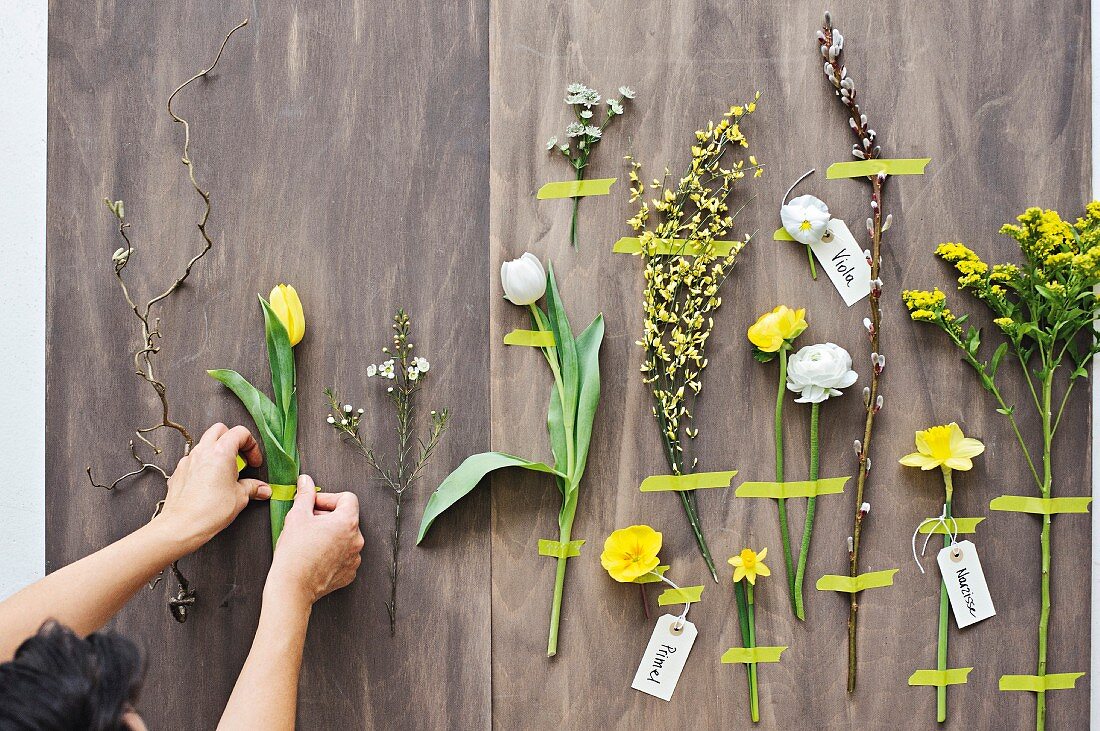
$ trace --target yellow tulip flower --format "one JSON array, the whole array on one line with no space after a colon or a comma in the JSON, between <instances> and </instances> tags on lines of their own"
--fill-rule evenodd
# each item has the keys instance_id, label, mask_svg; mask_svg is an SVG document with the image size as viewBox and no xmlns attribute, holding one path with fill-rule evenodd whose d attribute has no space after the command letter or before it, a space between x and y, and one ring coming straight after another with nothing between
<instances>
[{"instance_id":1,"label":"yellow tulip flower","mask_svg":"<svg viewBox=\"0 0 1100 731\"><path fill-rule=\"evenodd\" d=\"M784 305L779 305L773 310L761 316L748 330L747 335L750 342L763 352L777 352L786 344L790 343L809 326L805 318L805 308L794 310Z\"/></svg>"},{"instance_id":2,"label":"yellow tulip flower","mask_svg":"<svg viewBox=\"0 0 1100 731\"><path fill-rule=\"evenodd\" d=\"M770 569L762 562L767 554L767 548L763 549L758 553L749 548L744 548L738 556L731 557L727 562L735 567L733 578L734 583L747 578L750 584L754 585L758 576L766 577L771 575Z\"/></svg>"},{"instance_id":3,"label":"yellow tulip flower","mask_svg":"<svg viewBox=\"0 0 1100 731\"><path fill-rule=\"evenodd\" d=\"M635 525L627 528L616 530L606 539L601 557L601 563L613 579L619 582L628 583L653 571L659 564L658 553L662 546L662 534L646 525Z\"/></svg>"},{"instance_id":4,"label":"yellow tulip flower","mask_svg":"<svg viewBox=\"0 0 1100 731\"><path fill-rule=\"evenodd\" d=\"M291 346L295 346L303 339L305 331L305 317L302 304L294 287L286 284L279 284L270 292L269 303L280 321L286 328Z\"/></svg>"},{"instance_id":5,"label":"yellow tulip flower","mask_svg":"<svg viewBox=\"0 0 1100 731\"><path fill-rule=\"evenodd\" d=\"M904 456L898 461L904 466L919 467L923 470L931 470L937 467L945 467L952 470L968 471L973 468L972 458L984 452L984 444L979 440L965 437L957 423L953 422L946 425L935 426L925 430L916 432L915 441L918 451Z\"/></svg>"}]
</instances>

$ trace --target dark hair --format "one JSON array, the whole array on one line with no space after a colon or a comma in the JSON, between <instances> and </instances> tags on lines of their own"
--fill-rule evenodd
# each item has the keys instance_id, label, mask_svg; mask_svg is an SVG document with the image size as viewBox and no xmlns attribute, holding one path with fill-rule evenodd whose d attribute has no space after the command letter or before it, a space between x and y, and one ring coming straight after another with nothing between
<instances>
[{"instance_id":1,"label":"dark hair","mask_svg":"<svg viewBox=\"0 0 1100 731\"><path fill-rule=\"evenodd\" d=\"M50 620L34 635L21 644L11 661L0 664L0 730L67 731L71 729L87 729L91 731L117 731L129 728L122 719L136 701L143 677L143 664L137 648L132 642L114 633L97 633L82 639L66 627Z\"/></svg>"}]
</instances>

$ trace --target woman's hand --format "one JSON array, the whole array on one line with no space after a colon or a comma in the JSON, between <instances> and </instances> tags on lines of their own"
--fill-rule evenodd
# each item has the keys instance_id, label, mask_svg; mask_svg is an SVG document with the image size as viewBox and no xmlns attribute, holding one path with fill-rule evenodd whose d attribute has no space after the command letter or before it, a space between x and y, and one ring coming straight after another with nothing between
<instances>
[{"instance_id":1,"label":"woman's hand","mask_svg":"<svg viewBox=\"0 0 1100 731\"><path fill-rule=\"evenodd\" d=\"M209 428L188 455L181 459L168 482L168 491L162 510L156 521L171 527L179 539L187 543L189 552L195 550L231 523L251 499L269 499L272 489L264 482L253 479L239 479L236 458L239 453L251 467L258 467L262 462L262 455L255 439L245 426L237 426L231 429L218 422Z\"/></svg>"},{"instance_id":2,"label":"woman's hand","mask_svg":"<svg viewBox=\"0 0 1100 731\"><path fill-rule=\"evenodd\" d=\"M303 474L298 481L298 489L293 506L286 517L283 531L277 543L264 594L281 601L301 602L305 607L311 605L319 598L351 583L361 562L360 553L365 543L359 527L359 507L357 497L352 493L316 493L313 479Z\"/></svg>"}]
</instances>

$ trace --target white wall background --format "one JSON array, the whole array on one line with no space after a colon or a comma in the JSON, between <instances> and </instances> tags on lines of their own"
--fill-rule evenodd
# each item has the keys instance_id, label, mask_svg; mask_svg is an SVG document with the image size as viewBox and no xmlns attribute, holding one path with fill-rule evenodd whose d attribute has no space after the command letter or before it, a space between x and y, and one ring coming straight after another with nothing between
<instances>
[{"instance_id":1,"label":"white wall background","mask_svg":"<svg viewBox=\"0 0 1100 731\"><path fill-rule=\"evenodd\" d=\"M0 241L0 353L0 463L5 473L0 485L0 599L44 574L44 448L46 115L47 0L5 0L0 3L0 137L0 217L4 233Z\"/></svg>"},{"instance_id":2,"label":"white wall background","mask_svg":"<svg viewBox=\"0 0 1100 731\"><path fill-rule=\"evenodd\" d=\"M7 0L0 4L0 163L0 217L6 233L0 241L0 332L4 333L0 360L4 376L0 381L0 461L6 473L0 487L0 599L44 574L44 477L46 113L47 0ZM1100 611L1100 509L1093 509L1092 610L1092 708L1100 708ZM1100 86L1100 53L1095 52L1100 34L1100 0L1092 0L1092 100L1093 104L1092 191L1100 197ZM1100 414L1100 388L1093 384L1093 415ZM1100 453L1100 432L1093 423L1093 457ZM1094 493L1100 472L1093 466ZM1093 728L1100 728L1100 719L1094 719Z\"/></svg>"}]
</instances>

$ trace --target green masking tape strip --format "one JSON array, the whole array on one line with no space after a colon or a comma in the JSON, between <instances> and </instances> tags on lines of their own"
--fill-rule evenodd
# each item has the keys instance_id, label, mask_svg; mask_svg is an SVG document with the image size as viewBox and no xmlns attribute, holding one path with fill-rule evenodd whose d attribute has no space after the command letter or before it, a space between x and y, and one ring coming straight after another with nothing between
<instances>
[{"instance_id":1,"label":"green masking tape strip","mask_svg":"<svg viewBox=\"0 0 1100 731\"><path fill-rule=\"evenodd\" d=\"M779 663L782 652L789 648L785 646L766 646L748 648L736 647L728 649L721 657L721 663Z\"/></svg>"},{"instance_id":2,"label":"green masking tape strip","mask_svg":"<svg viewBox=\"0 0 1100 731\"><path fill-rule=\"evenodd\" d=\"M668 565L658 565L653 571L635 579L634 579L633 583L645 584L650 583L656 583L661 581L660 576L664 576L671 566ZM657 573L657 576L652 575Z\"/></svg>"},{"instance_id":3,"label":"green masking tape strip","mask_svg":"<svg viewBox=\"0 0 1100 731\"><path fill-rule=\"evenodd\" d=\"M696 473L685 475L663 475L646 477L642 482L640 488L640 492L675 491L683 491L708 488L727 488L738 471L734 471L706 472Z\"/></svg>"},{"instance_id":4,"label":"green masking tape strip","mask_svg":"<svg viewBox=\"0 0 1100 731\"><path fill-rule=\"evenodd\" d=\"M1085 675L1084 672L1049 674L1043 676L1029 675L1001 675L998 688L1002 691L1021 691L1042 692L1050 690L1057 690L1074 689L1076 680Z\"/></svg>"},{"instance_id":5,"label":"green masking tape strip","mask_svg":"<svg viewBox=\"0 0 1100 731\"><path fill-rule=\"evenodd\" d=\"M972 534L976 532L976 526L986 518L982 517L972 518L958 517L945 519L946 524L939 522L926 522L919 527L920 534Z\"/></svg>"},{"instance_id":6,"label":"green masking tape strip","mask_svg":"<svg viewBox=\"0 0 1100 731\"><path fill-rule=\"evenodd\" d=\"M524 330L520 329L514 329L504 336L504 344L515 346L544 347L555 347L554 332L546 331Z\"/></svg>"},{"instance_id":7,"label":"green masking tape strip","mask_svg":"<svg viewBox=\"0 0 1100 731\"><path fill-rule=\"evenodd\" d=\"M699 602L704 586L700 585L698 586L682 587L678 589L666 589L658 598L658 602L659 606Z\"/></svg>"},{"instance_id":8,"label":"green masking tape strip","mask_svg":"<svg viewBox=\"0 0 1100 731\"><path fill-rule=\"evenodd\" d=\"M1092 497L1077 497L1045 498L1003 495L992 500L989 506L992 510L1048 515L1064 513L1089 513L1088 507Z\"/></svg>"},{"instance_id":9,"label":"green masking tape strip","mask_svg":"<svg viewBox=\"0 0 1100 731\"><path fill-rule=\"evenodd\" d=\"M893 586L893 576L900 569L889 569L861 574L856 577L837 575L824 575L816 583L817 590L826 590L849 593L856 593L868 589Z\"/></svg>"},{"instance_id":10,"label":"green masking tape strip","mask_svg":"<svg viewBox=\"0 0 1100 731\"><path fill-rule=\"evenodd\" d=\"M835 179L861 177L869 176L884 172L889 175L900 175L923 174L926 165L930 162L930 158L904 158L902 159L879 159L834 163L827 168L827 179Z\"/></svg>"},{"instance_id":11,"label":"green masking tape strip","mask_svg":"<svg viewBox=\"0 0 1100 731\"><path fill-rule=\"evenodd\" d=\"M767 482L744 482L735 491L735 497L756 498L796 498L843 493L844 487L850 477L839 477L835 478L826 478L813 481Z\"/></svg>"},{"instance_id":12,"label":"green masking tape strip","mask_svg":"<svg viewBox=\"0 0 1100 731\"><path fill-rule=\"evenodd\" d=\"M685 239L660 240L656 245L655 255L671 255L694 256L699 253L698 247ZM613 253L632 254L641 254L641 243L637 237L623 237L616 242L613 248ZM722 241L716 240L712 242L713 253L722 256L726 256L735 251L740 249L744 242L738 241Z\"/></svg>"},{"instance_id":13,"label":"green masking tape strip","mask_svg":"<svg viewBox=\"0 0 1100 731\"><path fill-rule=\"evenodd\" d=\"M272 494L270 499L284 501L294 501L297 491L297 485L292 485L269 484L272 490ZM315 486L315 492L321 492L321 486Z\"/></svg>"},{"instance_id":14,"label":"green masking tape strip","mask_svg":"<svg viewBox=\"0 0 1100 731\"><path fill-rule=\"evenodd\" d=\"M909 686L930 686L941 687L958 684L965 684L969 673L973 670L972 666L964 668L954 668L943 670L936 670L924 669L914 671L907 681Z\"/></svg>"},{"instance_id":15,"label":"green masking tape strip","mask_svg":"<svg viewBox=\"0 0 1100 731\"><path fill-rule=\"evenodd\" d=\"M537 199L555 199L608 194L612 185L616 182L617 178L605 178L601 179L563 181L547 183L540 188L537 194Z\"/></svg>"},{"instance_id":16,"label":"green masking tape strip","mask_svg":"<svg viewBox=\"0 0 1100 731\"><path fill-rule=\"evenodd\" d=\"M563 544L556 540L540 539L538 543L538 549L539 555L551 557L562 558L576 557L580 555L580 549L586 540L573 540Z\"/></svg>"},{"instance_id":17,"label":"green masking tape strip","mask_svg":"<svg viewBox=\"0 0 1100 731\"><path fill-rule=\"evenodd\" d=\"M236 457L236 463L238 475L247 465L246 461L238 454Z\"/></svg>"},{"instance_id":18,"label":"green masking tape strip","mask_svg":"<svg viewBox=\"0 0 1100 731\"><path fill-rule=\"evenodd\" d=\"M785 228L779 228L773 235L773 240L782 241L789 241L793 242L796 241Z\"/></svg>"}]
</instances>

